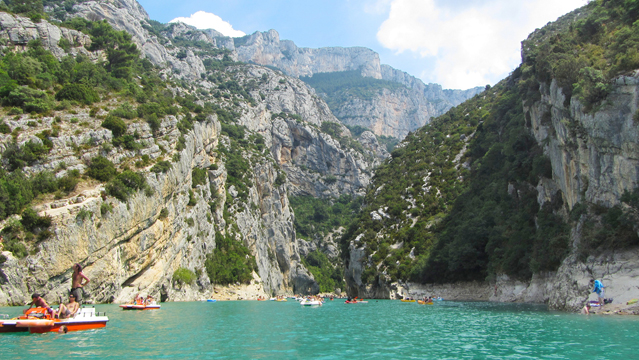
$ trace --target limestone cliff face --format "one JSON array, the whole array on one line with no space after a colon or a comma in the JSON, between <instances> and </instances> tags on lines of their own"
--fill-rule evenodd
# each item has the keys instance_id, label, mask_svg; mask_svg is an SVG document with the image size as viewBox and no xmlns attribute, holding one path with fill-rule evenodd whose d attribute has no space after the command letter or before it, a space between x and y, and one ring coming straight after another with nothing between
<instances>
[{"instance_id":1,"label":"limestone cliff face","mask_svg":"<svg viewBox=\"0 0 639 360\"><path fill-rule=\"evenodd\" d=\"M550 158L552 165L552 181L547 180L539 183L538 188L540 206L560 194L568 211L577 203L591 203L610 207L619 204L624 191L632 191L639 183L639 131L633 118L639 108L639 79L635 76L619 76L615 81L605 104L596 111L588 113L575 96L571 98L568 106L564 105L565 97L555 81L548 85L540 84L541 99L524 108L528 115L533 133L539 143L544 145L544 151ZM563 309L577 309L584 301L589 279L600 278L609 286L608 296L626 301L637 294L627 280L633 277L633 270L638 260L634 251L618 251L590 257L584 261L573 254L568 257L551 280L553 291L548 293L547 298L551 307ZM572 230L573 247L576 253L582 234L582 222Z\"/></svg>"},{"instance_id":2,"label":"limestone cliff face","mask_svg":"<svg viewBox=\"0 0 639 360\"><path fill-rule=\"evenodd\" d=\"M279 34L274 29L266 32L256 32L241 39L235 48L240 61L253 62L257 64L274 66L295 77L306 76L311 76L316 73L356 70L361 69L363 75L381 80L381 73L379 55L368 48L357 47L347 48L335 47L315 49L297 47L292 41L286 40L280 41Z\"/></svg>"},{"instance_id":3,"label":"limestone cliff face","mask_svg":"<svg viewBox=\"0 0 639 360\"><path fill-rule=\"evenodd\" d=\"M92 280L86 289L89 299L96 302L121 302L129 300L140 291L153 294L163 299L177 300L194 298L210 284L207 276L202 271L206 253L215 248L214 233L221 225L207 221L208 204L205 199L211 199L210 186L200 186L196 191L199 202L194 206L188 206L192 166L205 166L211 163L211 155L219 138L219 123L213 120L203 125L197 124L193 132L186 136L186 149L180 152L180 160L165 174L147 174L147 181L151 189L148 193L138 192L126 203L102 196L100 185L83 191L81 195L63 204L44 203L39 206L41 213L52 216L55 225L54 236L37 245L36 253L19 260L9 252L2 253L9 259L0 268L0 304L23 305L33 291L44 293L48 301L57 301L60 297L64 299L70 286L71 266L78 261L85 266L84 272ZM196 285L189 287L173 286L171 276L180 266L201 273ZM114 210L101 216L101 206L108 202ZM167 218L160 218L161 209L168 209ZM77 216L82 211L86 216Z\"/></svg>"},{"instance_id":4,"label":"limestone cliff face","mask_svg":"<svg viewBox=\"0 0 639 360\"><path fill-rule=\"evenodd\" d=\"M143 26L148 26L149 15L136 0L118 0L114 1L99 0L84 2L73 6L74 12L68 16L81 17L91 20L107 20L114 29L126 31L132 35L132 39L138 46L142 54L154 64L163 67L168 66L166 75L190 80L197 79L204 70L204 66L201 59L194 55L192 51L187 51L187 57L180 59L176 56L179 50L178 48L168 49L159 41L158 37L149 33ZM204 36L205 40L211 41L210 36Z\"/></svg>"},{"instance_id":5,"label":"limestone cliff face","mask_svg":"<svg viewBox=\"0 0 639 360\"><path fill-rule=\"evenodd\" d=\"M86 107L68 114L35 119L28 115L4 120L10 129L23 128L16 138L18 145L30 141L42 143L36 134L56 124L60 129L59 135L50 138L54 146L45 160L23 168L30 175L47 170L62 178L70 170L85 171L91 158L101 154L117 165L128 164L145 155L152 161L174 158L171 169L165 173L152 173L149 166L141 169L149 186L149 190L136 193L126 203L106 195L104 185L87 178L71 196L60 199L47 198L35 204L36 210L53 218L53 236L32 246L30 255L20 259L0 249L7 260L0 265L0 304L23 305L33 291L43 293L50 303L65 297L70 286L71 266L80 262L91 281L85 290L88 300L94 302L125 302L138 293L151 294L165 301L196 300L212 296L214 289L205 271L204 260L215 247L215 232L228 232L229 220L237 227L236 238L249 248L256 258L257 268L251 287L262 294L317 293L318 287L313 277L301 263L299 245L293 226L294 216L288 202L289 193L319 196L338 196L343 193L361 193L370 180L373 168L387 155L371 133L362 134L362 149L354 150L319 130L324 122L338 123L326 104L301 81L260 66L239 64L226 70L237 82L257 84L250 92L254 104L238 103L236 123L245 126L249 133L263 135L265 148L257 155L243 154L250 162L249 176L251 183L247 202L235 201L238 192L227 185L227 168L217 148L231 143L214 114L184 135L177 126L183 115L164 117L156 135L145 121L133 121L128 126L128 132L137 136L142 147L136 151L111 146L112 132L99 126L108 111L100 110L92 116ZM58 45L60 35L85 46L91 40L81 33L59 28L45 22L33 24L28 19L0 13L0 37L11 50L33 39L38 39L59 58L67 55ZM77 6L78 13L98 19L105 18L113 25L131 31L148 58L157 45L163 55L167 50L136 25L147 16L135 1L87 2ZM207 170L209 183L192 188L192 168L206 168L212 164L217 164L217 170ZM178 268L187 268L198 276L192 285L177 284L171 276ZM198 74L192 84L196 88L214 90L217 85L201 78ZM104 55L78 46L69 54L82 53L97 61ZM189 51L192 62L179 60L178 64L189 64L196 74L201 60ZM14 137L0 133L0 150L4 150ZM178 24L170 31L183 35L189 29ZM186 146L182 151L173 150L183 134ZM118 107L117 98L100 105L105 108ZM193 191L197 204L189 206L189 191ZM342 126L340 137L351 138L348 129ZM287 174L284 183L276 182L280 173ZM189 93L185 88L174 88L176 94ZM164 75L173 77L170 63ZM103 212L103 204L109 204L112 210ZM78 122L87 130L78 131Z\"/></svg>"},{"instance_id":6,"label":"limestone cliff face","mask_svg":"<svg viewBox=\"0 0 639 360\"><path fill-rule=\"evenodd\" d=\"M52 52L56 57L61 58L68 53L57 44L63 39L67 40L72 45L69 50L68 54L75 56L79 53L96 59L102 54L98 52L93 53L86 50L85 46L90 46L91 42L89 36L78 31L70 29L58 27L44 20L38 23L34 23L28 18L11 14L0 12L0 38L3 41L2 46L12 48L12 50L24 50L29 41L38 39L46 49Z\"/></svg>"},{"instance_id":7,"label":"limestone cliff face","mask_svg":"<svg viewBox=\"0 0 639 360\"><path fill-rule=\"evenodd\" d=\"M331 113L326 103L316 96L312 92L303 82L297 79L286 77L284 82L282 75L264 67L248 66L247 77L260 78L265 74L271 81L260 86L258 91L265 95L265 101L250 108L240 120L242 125L264 136L275 160L285 171L289 182L289 190L292 195L311 195L317 197L337 197L345 193L362 193L369 183L374 169L388 154L380 151L378 141L367 137L368 148L363 153L343 146L336 140L320 131L321 124L325 122L340 123ZM277 117L273 120L273 115L282 113L298 114L300 118L284 117ZM350 137L350 133L347 128L342 127L342 132Z\"/></svg>"},{"instance_id":8,"label":"limestone cliff face","mask_svg":"<svg viewBox=\"0 0 639 360\"><path fill-rule=\"evenodd\" d=\"M549 86L541 86L542 99L529 108L532 130L539 143L547 143L545 151L550 158L553 166L553 179L557 187L562 193L570 210L577 202L584 201L609 206L616 205L625 190L632 191L639 183L639 131L633 118L638 108L639 77L620 76L615 82L606 104L598 111L591 113L586 113L582 104L573 96L568 107L564 106L564 95L554 80Z\"/></svg>"},{"instance_id":9,"label":"limestone cliff face","mask_svg":"<svg viewBox=\"0 0 639 360\"><path fill-rule=\"evenodd\" d=\"M420 80L404 72L395 69L387 65L381 65L378 54L369 49L357 47L348 48L334 47L315 49L297 47L292 41L280 40L279 35L274 29L267 32L256 32L237 41L234 48L239 60L264 65L275 66L291 76L311 76L318 73L359 70L362 76L391 81L404 85L406 88L392 90L384 89L371 99L363 99L351 96L331 110L344 124L352 126L359 125L370 129L376 134L396 137L402 139L409 133L428 123L431 118L441 115L451 108L480 92L484 88L475 88L467 90L443 90L441 86L436 84L425 84Z\"/></svg>"}]
</instances>

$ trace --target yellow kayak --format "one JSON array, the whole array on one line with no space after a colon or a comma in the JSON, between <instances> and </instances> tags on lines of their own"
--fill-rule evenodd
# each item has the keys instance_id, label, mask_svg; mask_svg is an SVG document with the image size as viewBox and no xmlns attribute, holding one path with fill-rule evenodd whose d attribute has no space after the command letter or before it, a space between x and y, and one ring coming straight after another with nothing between
<instances>
[{"instance_id":1,"label":"yellow kayak","mask_svg":"<svg viewBox=\"0 0 639 360\"><path fill-rule=\"evenodd\" d=\"M427 302L420 300L416 301L419 303L417 304L428 305L433 305L433 302Z\"/></svg>"},{"instance_id":2,"label":"yellow kayak","mask_svg":"<svg viewBox=\"0 0 639 360\"><path fill-rule=\"evenodd\" d=\"M415 300L409 300L401 299L401 302L415 302Z\"/></svg>"}]
</instances>

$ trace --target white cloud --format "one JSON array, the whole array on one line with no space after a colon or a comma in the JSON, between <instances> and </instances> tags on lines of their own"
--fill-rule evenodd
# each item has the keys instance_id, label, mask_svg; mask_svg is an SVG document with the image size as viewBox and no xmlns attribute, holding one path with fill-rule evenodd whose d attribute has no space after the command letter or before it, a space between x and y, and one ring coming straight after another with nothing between
<instances>
[{"instance_id":1,"label":"white cloud","mask_svg":"<svg viewBox=\"0 0 639 360\"><path fill-rule=\"evenodd\" d=\"M393 0L388 18L380 27L377 37L382 45L399 53L408 51L417 53L423 57L435 57L435 69L426 70L420 75L425 81L441 83L445 88L467 88L489 84L493 84L503 78L520 63L520 43L536 28L540 27L566 13L586 4L587 0L486 0L479 2L468 0L454 1L452 6L440 0Z\"/></svg>"},{"instance_id":2,"label":"white cloud","mask_svg":"<svg viewBox=\"0 0 639 360\"><path fill-rule=\"evenodd\" d=\"M243 32L232 28L234 27L229 23L225 21L220 17L214 14L203 11L199 11L188 17L179 17L169 21L169 23L180 22L194 26L199 29L213 29L221 33L226 36L233 37L241 37L247 35Z\"/></svg>"}]
</instances>

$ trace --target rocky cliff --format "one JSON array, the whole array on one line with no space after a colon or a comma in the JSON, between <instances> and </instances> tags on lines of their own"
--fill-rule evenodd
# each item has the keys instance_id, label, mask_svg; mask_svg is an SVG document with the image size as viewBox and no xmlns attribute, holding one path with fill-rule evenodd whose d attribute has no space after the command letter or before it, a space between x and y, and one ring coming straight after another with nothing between
<instances>
[{"instance_id":1,"label":"rocky cliff","mask_svg":"<svg viewBox=\"0 0 639 360\"><path fill-rule=\"evenodd\" d=\"M378 169L376 177L389 170L405 174L416 173L413 178L389 186L375 181L367 196L370 206L361 218L361 226L348 238L347 279L349 293L383 297L436 295L451 299L536 302L546 303L553 309L576 311L594 297L590 280L601 279L606 287L606 298L614 298L615 307L639 296L634 282L639 238L637 195L639 186L639 139L636 124L639 106L637 62L616 61L637 50L637 43L622 36L637 18L626 11L627 4L591 3L532 33L522 44L522 65L500 84L456 108L404 141L388 163ZM425 209L445 202L454 186L464 187L444 218ZM596 20L608 24L586 35L588 26ZM440 163L445 169L430 168L425 159L432 165ZM379 196L392 199L383 204L376 200ZM409 278L416 281L421 278L425 284L405 282ZM392 186L401 189L393 193L385 190ZM593 49L607 49L600 54ZM441 179L447 171L451 177Z\"/></svg>"},{"instance_id":2,"label":"rocky cliff","mask_svg":"<svg viewBox=\"0 0 639 360\"><path fill-rule=\"evenodd\" d=\"M475 88L467 90L443 90L441 86L436 84L425 84L420 80L406 73L380 63L379 55L370 49L357 47L349 48L334 47L315 49L297 47L291 40L280 40L279 35L274 29L267 32L258 32L236 40L234 48L239 60L264 65L275 66L293 77L310 76L319 73L326 73L359 70L362 76L399 83L407 87L400 89L384 89L371 99L364 99L352 96L340 101L332 110L335 115L345 124L351 126L359 125L371 129L375 134L395 137L403 139L409 131L413 131L428 123L431 117L439 116L448 110L480 92L484 88Z\"/></svg>"},{"instance_id":3,"label":"rocky cliff","mask_svg":"<svg viewBox=\"0 0 639 360\"><path fill-rule=\"evenodd\" d=\"M43 293L48 301L56 302L68 292L72 264L81 263L91 281L85 290L89 300L96 302L124 302L140 291L168 301L200 299L216 295L205 268L207 257L216 247L216 232L230 236L247 247L255 258L257 267L250 282L254 293L267 294L317 293L319 287L301 261L293 224L294 216L288 202L289 193L322 197L361 193L370 180L374 168L386 155L370 132L362 134L362 146L353 147L351 134L331 113L327 105L299 80L260 66L239 64L228 65L221 70L208 71L191 47L168 50L140 24L147 20L146 12L134 1L90 1L74 6L74 15L96 20L105 19L116 28L128 31L147 58L164 67L158 71L166 78L189 80L188 85L170 87L173 96L192 96L200 105L215 104L225 114L237 114L231 119L220 119L214 114L195 122L191 130L184 132L185 113L164 116L155 131L142 119L127 120L127 134L135 136L138 147L133 150L111 145L113 133L100 126L104 118L125 100L115 95L104 99L91 109L80 106L46 115L18 115L4 122L15 135L2 135L0 147L4 150L15 140L19 146L31 141L41 144L43 140L35 135L55 127L59 133L48 138L53 145L46 158L24 168L24 173L34 175L46 169L60 178L71 171L85 172L92 158L98 155L105 157L122 170L134 165L145 177L148 188L136 192L125 202L106 194L104 184L85 176L74 191L65 196L45 196L32 204L41 216L51 216L53 236L28 246L30 252L25 258L3 250L4 262L0 264L0 304L23 305L34 291ZM104 56L100 51L90 52L83 46L91 42L87 35L43 21L35 24L23 17L0 13L0 34L5 40L3 49L20 50L29 40L40 39L44 47L59 58L83 53L96 61ZM235 185L229 185L228 151L240 151L248 166L244 176L248 185L245 196ZM216 96L215 90L225 91L218 82L202 78L200 72L224 78L226 82L242 84L247 90L242 97ZM173 274L182 267L196 274L196 280L189 284L174 280ZM206 169L206 183L192 187L193 168ZM322 123L335 123L342 143L321 130ZM152 163L174 159L167 171L151 171ZM57 45L62 37L77 45L70 51L64 51ZM245 135L227 135L223 126L246 130ZM1 222L1 228L20 220L18 215ZM180 60L171 54L181 50L188 55ZM249 145L261 137L264 147ZM185 29L177 24L171 31L177 33Z\"/></svg>"}]
</instances>

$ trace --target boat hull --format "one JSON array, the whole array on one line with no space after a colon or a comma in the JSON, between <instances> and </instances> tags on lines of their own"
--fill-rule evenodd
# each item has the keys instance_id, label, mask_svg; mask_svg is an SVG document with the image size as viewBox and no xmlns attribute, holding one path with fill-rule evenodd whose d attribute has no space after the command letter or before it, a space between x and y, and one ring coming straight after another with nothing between
<instances>
[{"instance_id":1,"label":"boat hull","mask_svg":"<svg viewBox=\"0 0 639 360\"><path fill-rule=\"evenodd\" d=\"M302 307L303 306L322 306L322 302L320 301L304 301L300 303Z\"/></svg>"},{"instance_id":2,"label":"boat hull","mask_svg":"<svg viewBox=\"0 0 639 360\"><path fill-rule=\"evenodd\" d=\"M29 328L18 327L16 326L17 320L2 320L4 321L0 321L0 333L22 332L27 332Z\"/></svg>"},{"instance_id":3,"label":"boat hull","mask_svg":"<svg viewBox=\"0 0 639 360\"><path fill-rule=\"evenodd\" d=\"M161 305L145 305L127 304L120 305L120 307L124 310L159 310L161 307Z\"/></svg>"},{"instance_id":4,"label":"boat hull","mask_svg":"<svg viewBox=\"0 0 639 360\"><path fill-rule=\"evenodd\" d=\"M96 329L105 327L108 321L108 317L95 312L95 308L80 308L78 312L73 318L63 319L51 319L49 314L42 308L31 309L23 316L9 320L0 320L0 332L24 332L37 333L58 332L64 325L67 331L76 331Z\"/></svg>"},{"instance_id":5,"label":"boat hull","mask_svg":"<svg viewBox=\"0 0 639 360\"><path fill-rule=\"evenodd\" d=\"M32 333L37 333L58 332L62 326L66 326L68 331L78 331L96 329L102 328L106 327L107 319L102 321L80 322L67 321L63 321L55 322L52 326L36 327L29 327L28 330Z\"/></svg>"}]
</instances>

